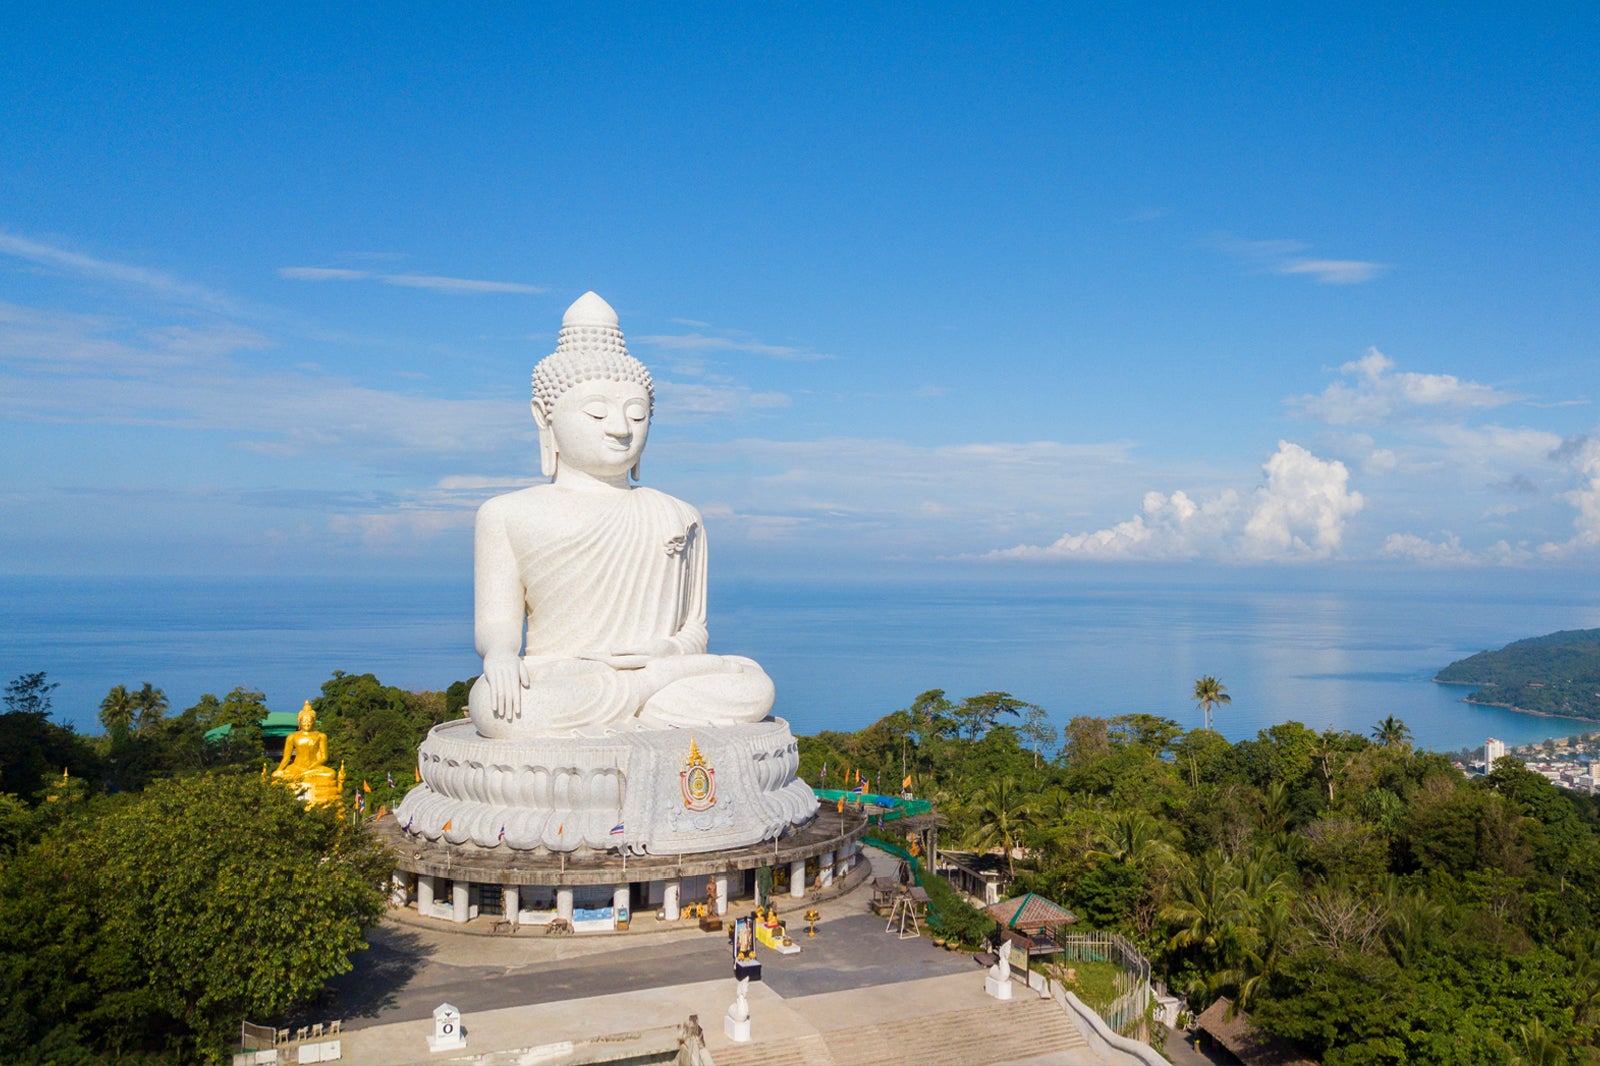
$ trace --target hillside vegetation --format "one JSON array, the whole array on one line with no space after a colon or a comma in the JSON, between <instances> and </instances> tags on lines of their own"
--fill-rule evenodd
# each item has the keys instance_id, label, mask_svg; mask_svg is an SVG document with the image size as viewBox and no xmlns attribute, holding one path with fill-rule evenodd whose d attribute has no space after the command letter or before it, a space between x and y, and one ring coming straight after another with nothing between
<instances>
[{"instance_id":1,"label":"hillside vegetation","mask_svg":"<svg viewBox=\"0 0 1600 1066\"><path fill-rule=\"evenodd\" d=\"M1476 686L1466 701L1555 715L1600 719L1600 629L1559 632L1517 641L1495 651L1483 651L1456 662L1440 671L1435 680L1442 683Z\"/></svg>"}]
</instances>

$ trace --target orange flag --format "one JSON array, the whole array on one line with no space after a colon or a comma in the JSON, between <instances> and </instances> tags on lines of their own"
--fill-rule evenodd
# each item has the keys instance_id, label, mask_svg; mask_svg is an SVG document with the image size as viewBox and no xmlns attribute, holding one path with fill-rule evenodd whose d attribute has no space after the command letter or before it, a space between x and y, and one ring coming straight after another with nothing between
<instances>
[{"instance_id":1,"label":"orange flag","mask_svg":"<svg viewBox=\"0 0 1600 1066\"><path fill-rule=\"evenodd\" d=\"M845 805L845 799L841 795L837 802L837 810L839 813L843 813Z\"/></svg>"},{"instance_id":2,"label":"orange flag","mask_svg":"<svg viewBox=\"0 0 1600 1066\"><path fill-rule=\"evenodd\" d=\"M441 832L447 832L452 829L453 823L453 819L446 822L442 828Z\"/></svg>"},{"instance_id":3,"label":"orange flag","mask_svg":"<svg viewBox=\"0 0 1600 1066\"><path fill-rule=\"evenodd\" d=\"M362 788L363 792L370 794L372 789L369 783L364 779L362 783Z\"/></svg>"}]
</instances>

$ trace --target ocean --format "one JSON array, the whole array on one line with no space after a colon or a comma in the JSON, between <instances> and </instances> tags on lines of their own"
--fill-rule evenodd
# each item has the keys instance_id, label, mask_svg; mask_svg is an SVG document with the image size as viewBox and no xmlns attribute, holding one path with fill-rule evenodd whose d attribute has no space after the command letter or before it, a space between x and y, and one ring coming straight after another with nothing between
<instances>
[{"instance_id":1,"label":"ocean","mask_svg":"<svg viewBox=\"0 0 1600 1066\"><path fill-rule=\"evenodd\" d=\"M1004 574L939 581L715 580L711 591L712 650L755 657L775 678L778 710L800 733L859 729L934 687L956 698L999 688L1045 708L1059 725L1078 714L1154 713L1196 728L1201 718L1190 697L1197 676L1215 674L1233 698L1215 713L1217 731L1236 741L1283 720L1364 733L1389 713L1408 724L1419 745L1443 751L1480 746L1488 735L1516 745L1600 728L1599 723L1536 716L1462 703L1466 690L1430 683L1434 673L1458 657L1558 629L1600 628L1600 590L1585 582L1439 577L1400 590L1381 575L1336 584L1323 573L1216 574L1208 579L1059 574L1047 580ZM439 688L476 674L470 580L0 577L0 680L42 670L60 686L53 694L56 717L85 732L98 732L97 707L111 685L152 683L166 691L174 711L240 685L262 690L273 710L294 710L336 671L374 674L385 683L413 689Z\"/></svg>"}]
</instances>

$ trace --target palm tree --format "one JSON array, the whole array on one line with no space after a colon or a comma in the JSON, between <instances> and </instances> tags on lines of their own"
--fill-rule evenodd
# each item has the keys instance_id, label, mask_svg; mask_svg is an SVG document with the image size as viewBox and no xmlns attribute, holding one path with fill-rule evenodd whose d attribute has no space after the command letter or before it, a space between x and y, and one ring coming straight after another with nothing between
<instances>
[{"instance_id":1,"label":"palm tree","mask_svg":"<svg viewBox=\"0 0 1600 1066\"><path fill-rule=\"evenodd\" d=\"M110 689L100 705L99 719L108 733L115 731L118 727L125 730L131 727L135 711L135 704L132 696L125 686L119 684Z\"/></svg>"},{"instance_id":2,"label":"palm tree","mask_svg":"<svg viewBox=\"0 0 1600 1066\"><path fill-rule=\"evenodd\" d=\"M1031 824L1034 812L1024 792L1013 778L1003 777L978 790L967 804L967 813L972 818L971 840L974 845L987 850L997 846L1005 851L1009 875L1015 877L1013 853L1022 831Z\"/></svg>"},{"instance_id":3,"label":"palm tree","mask_svg":"<svg viewBox=\"0 0 1600 1066\"><path fill-rule=\"evenodd\" d=\"M1376 724L1371 733L1372 738L1386 748L1392 748L1408 744L1412 737L1412 732L1402 721L1391 714Z\"/></svg>"},{"instance_id":4,"label":"palm tree","mask_svg":"<svg viewBox=\"0 0 1600 1066\"><path fill-rule=\"evenodd\" d=\"M1097 827L1093 837L1093 845L1084 856L1091 861L1115 861L1138 869L1176 860L1175 832L1163 823L1138 807L1113 812L1103 819Z\"/></svg>"},{"instance_id":5,"label":"palm tree","mask_svg":"<svg viewBox=\"0 0 1600 1066\"><path fill-rule=\"evenodd\" d=\"M1161 911L1161 918L1175 930L1167 943L1170 949L1195 948L1212 972L1238 964L1249 919L1249 898L1240 883L1239 871L1217 852L1208 852L1201 855L1180 877L1175 896Z\"/></svg>"},{"instance_id":6,"label":"palm tree","mask_svg":"<svg viewBox=\"0 0 1600 1066\"><path fill-rule=\"evenodd\" d=\"M160 723L170 703L163 690L152 686L149 682L145 682L139 691L129 695L135 711L135 730L142 733L147 729Z\"/></svg>"},{"instance_id":7,"label":"palm tree","mask_svg":"<svg viewBox=\"0 0 1600 1066\"><path fill-rule=\"evenodd\" d=\"M1204 716L1204 729L1212 730L1212 711L1216 706L1231 704L1231 697L1227 694L1226 687L1211 675L1206 675L1196 680L1192 698L1199 704Z\"/></svg>"}]
</instances>

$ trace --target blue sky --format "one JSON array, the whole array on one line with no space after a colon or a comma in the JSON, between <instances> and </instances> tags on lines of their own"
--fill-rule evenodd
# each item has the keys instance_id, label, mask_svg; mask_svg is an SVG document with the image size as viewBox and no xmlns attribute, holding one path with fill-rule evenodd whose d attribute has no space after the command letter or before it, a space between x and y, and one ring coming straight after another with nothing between
<instances>
[{"instance_id":1,"label":"blue sky","mask_svg":"<svg viewBox=\"0 0 1600 1066\"><path fill-rule=\"evenodd\" d=\"M608 299L661 387L644 480L702 507L720 564L732 572L1070 568L1096 562L1381 570L1600 569L1600 18L1591 4L1432 16L1381 5L1299 13L1275 5L1064 12L1061 5L724 7L294 6L239 12L169 4L158 9L6 7L0 29L0 573L465 573L476 504L538 477L526 382L572 300L591 287Z\"/></svg>"}]
</instances>

